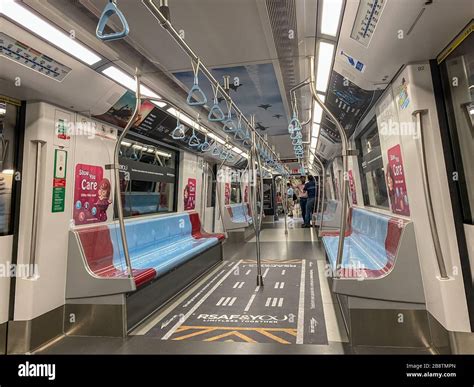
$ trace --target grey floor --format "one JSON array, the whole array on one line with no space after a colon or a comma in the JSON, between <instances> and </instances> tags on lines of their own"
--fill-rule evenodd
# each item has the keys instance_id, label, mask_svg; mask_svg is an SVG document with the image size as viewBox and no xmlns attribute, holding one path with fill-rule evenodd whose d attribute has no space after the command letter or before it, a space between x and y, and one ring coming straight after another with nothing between
<instances>
[{"instance_id":1,"label":"grey floor","mask_svg":"<svg viewBox=\"0 0 474 387\"><path fill-rule=\"evenodd\" d=\"M156 337L145 336L160 320L213 274L219 267L207 275L202 280L163 309L157 312L138 327L127 338L93 337L81 337L63 336L34 353L40 354L352 354L357 353L366 354L370 353L383 354L409 353L418 354L427 353L427 350L411 349L382 349L370 347L353 348L350 344L339 307L329 288L324 272L325 259L323 250L315 229L302 229L300 221L296 219L289 224L288 233L286 235L283 221L273 222L266 219L261 234L261 259L281 260L292 259L304 259L313 260L317 263L328 341L328 345L285 344L263 344L228 342L179 342L162 340ZM256 258L256 244L254 238L245 243L233 243L227 242L224 246L224 257L226 261Z\"/></svg>"}]
</instances>

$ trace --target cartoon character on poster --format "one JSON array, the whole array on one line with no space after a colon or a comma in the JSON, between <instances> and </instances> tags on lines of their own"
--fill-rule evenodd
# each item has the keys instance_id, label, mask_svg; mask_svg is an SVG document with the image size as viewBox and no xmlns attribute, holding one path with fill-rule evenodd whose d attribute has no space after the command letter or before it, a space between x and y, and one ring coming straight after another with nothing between
<instances>
[{"instance_id":1,"label":"cartoon character on poster","mask_svg":"<svg viewBox=\"0 0 474 387\"><path fill-rule=\"evenodd\" d=\"M107 210L109 206L112 202L110 199L111 185L110 181L105 177L99 184L98 193L98 199L95 204L97 211L97 216L99 221L102 222L107 221Z\"/></svg>"},{"instance_id":2,"label":"cartoon character on poster","mask_svg":"<svg viewBox=\"0 0 474 387\"><path fill-rule=\"evenodd\" d=\"M388 150L388 163L386 173L386 179L389 197L390 199L392 213L409 216L410 214L409 204L403 165L400 145L393 147Z\"/></svg>"},{"instance_id":3,"label":"cartoon character on poster","mask_svg":"<svg viewBox=\"0 0 474 387\"><path fill-rule=\"evenodd\" d=\"M107 221L107 211L112 201L110 198L111 194L111 184L109 180L103 177L103 167L84 164L77 164L75 172L74 210L73 214L73 218L76 225L103 222Z\"/></svg>"},{"instance_id":4,"label":"cartoon character on poster","mask_svg":"<svg viewBox=\"0 0 474 387\"><path fill-rule=\"evenodd\" d=\"M226 205L230 204L230 198L231 194L230 183L225 183L225 203Z\"/></svg>"},{"instance_id":5,"label":"cartoon character on poster","mask_svg":"<svg viewBox=\"0 0 474 387\"><path fill-rule=\"evenodd\" d=\"M351 191L352 204L357 205L357 197L356 193L355 184L352 171L353 170L349 170L348 173L349 183L350 193Z\"/></svg>"},{"instance_id":6,"label":"cartoon character on poster","mask_svg":"<svg viewBox=\"0 0 474 387\"><path fill-rule=\"evenodd\" d=\"M184 210L194 210L195 208L196 192L196 179L192 178L188 178L188 183L186 186L185 185L183 199L184 197Z\"/></svg>"}]
</instances>

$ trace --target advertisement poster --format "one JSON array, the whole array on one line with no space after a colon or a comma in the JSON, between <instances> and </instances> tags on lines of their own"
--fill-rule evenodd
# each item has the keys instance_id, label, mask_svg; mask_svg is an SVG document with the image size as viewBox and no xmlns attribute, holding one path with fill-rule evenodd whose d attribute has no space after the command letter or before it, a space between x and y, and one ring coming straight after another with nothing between
<instances>
[{"instance_id":1,"label":"advertisement poster","mask_svg":"<svg viewBox=\"0 0 474 387\"><path fill-rule=\"evenodd\" d=\"M355 182L353 176L352 170L349 170L348 173L349 183L349 187L351 195L352 200L352 204L357 205L357 197L356 193Z\"/></svg>"},{"instance_id":2,"label":"advertisement poster","mask_svg":"<svg viewBox=\"0 0 474 387\"><path fill-rule=\"evenodd\" d=\"M185 211L189 210L193 210L195 209L196 201L196 179L192 178L188 178L188 182L184 189L184 209Z\"/></svg>"},{"instance_id":3,"label":"advertisement poster","mask_svg":"<svg viewBox=\"0 0 474 387\"><path fill-rule=\"evenodd\" d=\"M135 107L136 99L135 94L129 91L127 91L106 113L94 116L96 118L120 127L124 128L132 115ZM137 127L141 125L149 126L151 117L149 117L150 113L154 110L158 108L149 101L145 101L141 103L139 115L133 127Z\"/></svg>"},{"instance_id":4,"label":"advertisement poster","mask_svg":"<svg viewBox=\"0 0 474 387\"><path fill-rule=\"evenodd\" d=\"M410 212L403 165L400 145L396 145L387 151L388 157L388 164L386 170L387 187L390 199L392 213L409 216Z\"/></svg>"},{"instance_id":5,"label":"advertisement poster","mask_svg":"<svg viewBox=\"0 0 474 387\"><path fill-rule=\"evenodd\" d=\"M230 203L231 189L230 184L231 183L225 183L225 205L231 204Z\"/></svg>"},{"instance_id":6,"label":"advertisement poster","mask_svg":"<svg viewBox=\"0 0 474 387\"><path fill-rule=\"evenodd\" d=\"M77 164L75 170L74 210L73 218L76 225L88 224L107 221L107 210L112 202L111 198L111 183L107 178L103 178L103 167L84 164Z\"/></svg>"},{"instance_id":7,"label":"advertisement poster","mask_svg":"<svg viewBox=\"0 0 474 387\"><path fill-rule=\"evenodd\" d=\"M249 198L248 197L248 187L249 186L245 185L244 192L244 202L247 203L248 203L249 199L248 201Z\"/></svg>"},{"instance_id":8,"label":"advertisement poster","mask_svg":"<svg viewBox=\"0 0 474 387\"><path fill-rule=\"evenodd\" d=\"M405 78L402 78L402 82L398 89L397 101L399 109L402 110L406 109L409 106L410 100L408 92L408 83L407 83Z\"/></svg>"}]
</instances>

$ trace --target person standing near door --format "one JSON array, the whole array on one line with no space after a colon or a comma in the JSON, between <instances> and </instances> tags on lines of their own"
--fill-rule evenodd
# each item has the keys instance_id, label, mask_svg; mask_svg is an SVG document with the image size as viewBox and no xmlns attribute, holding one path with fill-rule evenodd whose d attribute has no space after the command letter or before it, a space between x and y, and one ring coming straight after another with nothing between
<instances>
[{"instance_id":1,"label":"person standing near door","mask_svg":"<svg viewBox=\"0 0 474 387\"><path fill-rule=\"evenodd\" d=\"M315 203L316 193L316 186L314 178L311 174L308 177L308 182L304 185L303 191L307 193L308 197L306 202L306 206L304 223L302 226L303 228L307 228L311 227L311 221L314 207Z\"/></svg>"},{"instance_id":2,"label":"person standing near door","mask_svg":"<svg viewBox=\"0 0 474 387\"><path fill-rule=\"evenodd\" d=\"M300 184L298 184L297 188L299 200L303 222L305 221L305 219L306 205L308 196L307 192L304 191L305 181L305 176L301 176L300 180Z\"/></svg>"},{"instance_id":3,"label":"person standing near door","mask_svg":"<svg viewBox=\"0 0 474 387\"><path fill-rule=\"evenodd\" d=\"M294 194L294 190L292 185L288 181L287 186L287 207L288 215L289 217L293 217L294 201L294 197L293 199Z\"/></svg>"}]
</instances>

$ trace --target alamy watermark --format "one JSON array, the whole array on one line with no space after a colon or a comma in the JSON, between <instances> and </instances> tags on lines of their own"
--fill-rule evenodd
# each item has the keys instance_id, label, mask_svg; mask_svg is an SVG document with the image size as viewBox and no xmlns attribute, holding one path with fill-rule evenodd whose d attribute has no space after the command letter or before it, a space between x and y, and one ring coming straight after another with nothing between
<instances>
[{"instance_id":1,"label":"alamy watermark","mask_svg":"<svg viewBox=\"0 0 474 387\"><path fill-rule=\"evenodd\" d=\"M420 136L420 132L416 123L411 121L400 122L389 119L387 122L381 122L379 130L380 134L386 136L410 136L417 140Z\"/></svg>"},{"instance_id":2,"label":"alamy watermark","mask_svg":"<svg viewBox=\"0 0 474 387\"><path fill-rule=\"evenodd\" d=\"M24 279L39 278L38 264L14 264L8 261L0 264L0 278L14 278L12 277Z\"/></svg>"}]
</instances>

